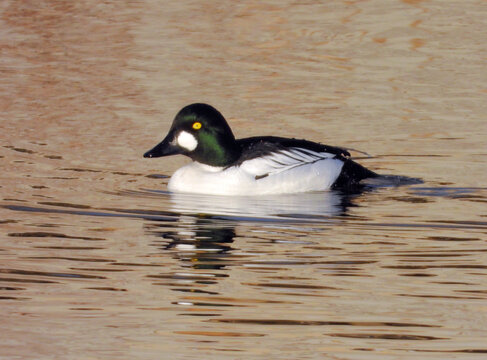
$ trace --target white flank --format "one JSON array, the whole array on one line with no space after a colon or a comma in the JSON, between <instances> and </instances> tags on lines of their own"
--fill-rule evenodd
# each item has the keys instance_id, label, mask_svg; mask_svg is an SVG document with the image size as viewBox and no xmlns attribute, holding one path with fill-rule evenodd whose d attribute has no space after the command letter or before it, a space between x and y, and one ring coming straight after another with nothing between
<instances>
[{"instance_id":1,"label":"white flank","mask_svg":"<svg viewBox=\"0 0 487 360\"><path fill-rule=\"evenodd\" d=\"M222 195L252 195L271 194L294 193L325 190L329 189L339 175L343 166L343 161L335 158L334 154L323 152L314 152L307 149L291 148L243 162L240 166L234 166L227 168L212 167L195 162L189 164L177 170L171 178L168 187L170 191Z\"/></svg>"},{"instance_id":2,"label":"white flank","mask_svg":"<svg viewBox=\"0 0 487 360\"><path fill-rule=\"evenodd\" d=\"M176 139L178 145L190 151L192 151L197 148L198 143L195 137L191 134L185 131L181 131L178 135Z\"/></svg>"}]
</instances>

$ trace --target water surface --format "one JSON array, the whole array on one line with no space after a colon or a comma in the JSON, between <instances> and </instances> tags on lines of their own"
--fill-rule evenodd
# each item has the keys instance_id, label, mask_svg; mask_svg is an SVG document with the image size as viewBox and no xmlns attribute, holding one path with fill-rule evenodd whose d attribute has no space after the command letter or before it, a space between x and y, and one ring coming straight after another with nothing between
<instances>
[{"instance_id":1,"label":"water surface","mask_svg":"<svg viewBox=\"0 0 487 360\"><path fill-rule=\"evenodd\" d=\"M13 359L370 359L482 359L487 352L487 274L486 165L487 155L485 43L487 10L483 1L451 2L447 8L441 1L285 2L200 2L169 3L153 1L118 3L79 1L75 4L45 0L40 2L4 1L1 6L0 153L0 296L2 324L0 358ZM183 158L143 159L142 154L161 139L179 108L195 101L209 102L224 113L238 137L267 134L299 137L354 149L359 162L377 172L423 179L423 183L395 186L374 186L359 194L329 192L263 197L212 197L167 193L167 177L188 160Z\"/></svg>"}]
</instances>

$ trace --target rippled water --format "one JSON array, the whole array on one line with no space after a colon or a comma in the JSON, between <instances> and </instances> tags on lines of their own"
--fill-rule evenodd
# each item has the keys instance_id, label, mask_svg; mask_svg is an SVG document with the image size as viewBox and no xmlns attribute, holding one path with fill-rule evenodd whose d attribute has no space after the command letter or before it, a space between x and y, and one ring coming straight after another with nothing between
<instances>
[{"instance_id":1,"label":"rippled water","mask_svg":"<svg viewBox=\"0 0 487 360\"><path fill-rule=\"evenodd\" d=\"M117 3L88 1L68 2L43 0L39 2L11 1L2 2L0 82L1 133L0 232L0 358L11 359L407 359L482 359L487 352L487 188L485 184L487 153L485 43L487 10L483 1L442 2L438 1L290 2L200 2L167 3L154 1ZM167 176L187 161L181 157L147 160L141 155L161 139L179 108L194 101L209 101L227 116L237 137L265 134L301 137L367 152L354 152L359 161L376 172L423 179L403 186L373 185L358 195L329 192L263 197L221 197L167 193Z\"/></svg>"}]
</instances>

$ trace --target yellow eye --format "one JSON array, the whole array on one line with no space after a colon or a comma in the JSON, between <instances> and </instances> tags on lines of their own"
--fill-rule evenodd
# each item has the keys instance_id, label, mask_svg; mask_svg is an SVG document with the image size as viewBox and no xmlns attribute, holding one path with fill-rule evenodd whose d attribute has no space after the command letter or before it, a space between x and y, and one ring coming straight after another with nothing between
<instances>
[{"instance_id":1,"label":"yellow eye","mask_svg":"<svg viewBox=\"0 0 487 360\"><path fill-rule=\"evenodd\" d=\"M199 122L195 122L194 124L193 122L192 128L196 130L199 130L202 126L203 125Z\"/></svg>"}]
</instances>

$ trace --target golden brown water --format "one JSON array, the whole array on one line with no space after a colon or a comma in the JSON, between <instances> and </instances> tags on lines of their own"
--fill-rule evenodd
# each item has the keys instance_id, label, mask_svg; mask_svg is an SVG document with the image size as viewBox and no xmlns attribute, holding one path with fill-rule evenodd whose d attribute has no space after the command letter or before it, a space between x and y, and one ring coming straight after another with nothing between
<instances>
[{"instance_id":1,"label":"golden brown water","mask_svg":"<svg viewBox=\"0 0 487 360\"><path fill-rule=\"evenodd\" d=\"M486 184L487 138L486 1L480 1L243 1L127 2L6 0L1 3L0 42L1 175L0 196L0 359L484 359L487 352L487 229ZM178 109L195 101L212 103L228 118L237 137L268 134L299 137L365 151L373 156L359 161L377 172L423 178L424 184L397 187L379 187L359 195L347 196L333 192L253 199L174 195L166 193L167 176L188 160L181 157L147 160L141 155L163 137Z\"/></svg>"}]
</instances>

